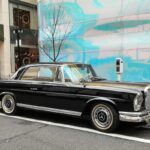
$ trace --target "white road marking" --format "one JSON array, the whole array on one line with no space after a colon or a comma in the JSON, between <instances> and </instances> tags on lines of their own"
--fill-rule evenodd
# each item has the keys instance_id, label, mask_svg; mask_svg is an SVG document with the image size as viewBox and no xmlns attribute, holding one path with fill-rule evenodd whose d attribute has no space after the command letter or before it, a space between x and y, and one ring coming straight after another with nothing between
<instances>
[{"instance_id":1,"label":"white road marking","mask_svg":"<svg viewBox=\"0 0 150 150\"><path fill-rule=\"evenodd\" d=\"M99 131L93 130L95 129L90 129L82 127L78 127L76 126L63 124L51 122L49 121L43 121L35 119L26 118L26 117L13 116L9 116L2 113L0 113L0 116L6 116L4 117L14 118L16 119L28 121L36 123L44 124L54 126L67 128L77 130L83 131L91 133L99 134L100 135L104 135L116 138L124 139L125 140L129 140L137 142L145 143L150 144L150 140L136 137L129 136L118 134L112 133L114 134L110 133L104 133Z\"/></svg>"}]
</instances>

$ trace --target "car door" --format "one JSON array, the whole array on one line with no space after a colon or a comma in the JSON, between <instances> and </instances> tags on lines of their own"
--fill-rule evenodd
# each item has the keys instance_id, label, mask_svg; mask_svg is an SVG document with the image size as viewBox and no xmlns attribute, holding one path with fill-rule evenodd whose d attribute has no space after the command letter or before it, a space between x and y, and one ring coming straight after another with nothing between
<instances>
[{"instance_id":1,"label":"car door","mask_svg":"<svg viewBox=\"0 0 150 150\"><path fill-rule=\"evenodd\" d=\"M29 82L32 84L28 84L28 89L25 90L23 95L21 96L20 94L20 103L21 103L23 107L36 108L34 109L44 110L48 110L56 112L69 113L67 112L77 115L75 114L79 115L81 113L77 113L82 111L87 99L89 98L84 95L79 95L79 91L80 92L86 89L81 85L75 85L68 83L62 81L62 75L60 69L60 67L55 65L42 65L40 66L34 66L30 68L28 68L21 78L22 82Z\"/></svg>"},{"instance_id":2,"label":"car door","mask_svg":"<svg viewBox=\"0 0 150 150\"><path fill-rule=\"evenodd\" d=\"M56 109L60 111L64 110L65 111L66 109L66 113L68 111L74 111L69 113L80 112L82 111L88 97L84 95L79 95L79 91L80 92L86 89L84 87L83 85L76 85L72 84L69 82L63 82L62 76L61 67L57 67L56 75L55 79L52 80L54 81L48 82L44 81L42 84L42 91L43 93L38 92L39 96L37 97L41 97L41 105L45 107L55 108ZM76 113L78 114L80 113Z\"/></svg>"},{"instance_id":3,"label":"car door","mask_svg":"<svg viewBox=\"0 0 150 150\"><path fill-rule=\"evenodd\" d=\"M32 87L34 91L33 93L35 93L32 95L36 95L37 99L38 99L36 103L34 105L40 106L43 107L47 107L57 109L67 109L67 110L71 109L72 103L71 104L71 99L76 97L75 93L69 93L69 88L66 84L56 77L58 73L59 67L59 66L52 65L49 65L45 66L40 66L40 68L38 74L38 81L32 83Z\"/></svg>"},{"instance_id":4,"label":"car door","mask_svg":"<svg viewBox=\"0 0 150 150\"><path fill-rule=\"evenodd\" d=\"M60 97L58 96L59 94L59 87L64 85L60 84L59 84L56 82L55 81L57 69L57 65L41 65L43 66L39 66L38 77L37 81L32 83L32 87L34 92L34 96L35 94L37 98L37 101L33 104L40 107L46 107L55 108L59 105L59 101Z\"/></svg>"}]
</instances>

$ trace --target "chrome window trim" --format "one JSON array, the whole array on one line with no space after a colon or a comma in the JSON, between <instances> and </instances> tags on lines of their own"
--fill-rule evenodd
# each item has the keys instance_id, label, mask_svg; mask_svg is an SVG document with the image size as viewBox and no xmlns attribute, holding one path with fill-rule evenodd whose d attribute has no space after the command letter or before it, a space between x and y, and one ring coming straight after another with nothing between
<instances>
[{"instance_id":1,"label":"chrome window trim","mask_svg":"<svg viewBox=\"0 0 150 150\"><path fill-rule=\"evenodd\" d=\"M38 106L25 104L19 103L17 103L17 106L20 107L32 109L37 110L50 112L62 114L70 115L77 116L81 116L82 113L80 112L67 110L61 109L52 108L48 107Z\"/></svg>"},{"instance_id":2,"label":"chrome window trim","mask_svg":"<svg viewBox=\"0 0 150 150\"><path fill-rule=\"evenodd\" d=\"M65 84L64 71L64 67L67 65L62 65L60 68L61 73L62 77L61 75L62 80L62 84L63 82Z\"/></svg>"}]
</instances>

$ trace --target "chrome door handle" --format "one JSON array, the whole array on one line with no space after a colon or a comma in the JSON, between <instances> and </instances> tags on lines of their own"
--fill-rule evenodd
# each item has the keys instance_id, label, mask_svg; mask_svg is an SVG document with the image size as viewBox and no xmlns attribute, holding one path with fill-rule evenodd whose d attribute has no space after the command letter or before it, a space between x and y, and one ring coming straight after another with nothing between
<instances>
[{"instance_id":1,"label":"chrome door handle","mask_svg":"<svg viewBox=\"0 0 150 150\"><path fill-rule=\"evenodd\" d=\"M35 88L30 88L30 90L37 91L39 89Z\"/></svg>"}]
</instances>

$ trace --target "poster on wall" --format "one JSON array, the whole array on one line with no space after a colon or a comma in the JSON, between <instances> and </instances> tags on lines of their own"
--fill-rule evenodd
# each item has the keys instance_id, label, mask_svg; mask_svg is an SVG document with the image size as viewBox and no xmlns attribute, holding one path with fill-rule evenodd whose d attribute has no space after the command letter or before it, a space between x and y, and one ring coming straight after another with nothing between
<instances>
[{"instance_id":1,"label":"poster on wall","mask_svg":"<svg viewBox=\"0 0 150 150\"><path fill-rule=\"evenodd\" d=\"M15 48L15 70L18 70L18 68L21 68L19 67L24 66L28 64L31 64L39 62L39 54L37 49L35 48L20 48L18 51L18 48Z\"/></svg>"}]
</instances>

